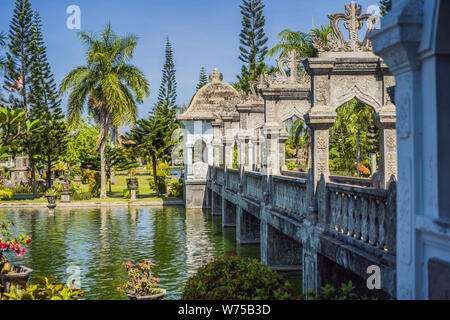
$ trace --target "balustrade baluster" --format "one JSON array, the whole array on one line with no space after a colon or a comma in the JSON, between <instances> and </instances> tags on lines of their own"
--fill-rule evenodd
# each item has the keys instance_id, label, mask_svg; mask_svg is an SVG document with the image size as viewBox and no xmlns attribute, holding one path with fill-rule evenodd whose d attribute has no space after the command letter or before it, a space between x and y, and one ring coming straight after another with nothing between
<instances>
[{"instance_id":1,"label":"balustrade baluster","mask_svg":"<svg viewBox=\"0 0 450 320\"><path fill-rule=\"evenodd\" d=\"M362 239L364 242L368 242L369 232L369 223L368 219L369 213L369 206L368 199L362 197L361 202L361 233Z\"/></svg>"},{"instance_id":2,"label":"balustrade baluster","mask_svg":"<svg viewBox=\"0 0 450 320\"><path fill-rule=\"evenodd\" d=\"M348 209L347 224L348 228L348 232L350 236L354 236L355 230L355 197L352 193L349 198Z\"/></svg>"},{"instance_id":3,"label":"balustrade baluster","mask_svg":"<svg viewBox=\"0 0 450 320\"><path fill-rule=\"evenodd\" d=\"M370 242L372 245L376 245L378 240L378 236L377 215L377 204L375 199L370 199L369 206L369 238Z\"/></svg>"},{"instance_id":4,"label":"balustrade baluster","mask_svg":"<svg viewBox=\"0 0 450 320\"><path fill-rule=\"evenodd\" d=\"M384 201L380 201L379 203L378 216L377 214L378 224L378 240L377 247L381 249L383 249L386 244L385 231L385 226L386 222L385 219L386 213L386 209Z\"/></svg>"},{"instance_id":5,"label":"balustrade baluster","mask_svg":"<svg viewBox=\"0 0 450 320\"><path fill-rule=\"evenodd\" d=\"M348 226L348 205L349 195L345 193L342 199L342 205L341 224L341 230L340 231L346 234L347 234Z\"/></svg>"}]
</instances>

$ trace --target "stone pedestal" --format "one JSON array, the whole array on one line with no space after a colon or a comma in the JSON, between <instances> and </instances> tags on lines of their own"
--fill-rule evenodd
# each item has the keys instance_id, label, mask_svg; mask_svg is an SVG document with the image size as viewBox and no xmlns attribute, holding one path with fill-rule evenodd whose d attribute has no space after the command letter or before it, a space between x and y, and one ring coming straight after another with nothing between
<instances>
[{"instance_id":1,"label":"stone pedestal","mask_svg":"<svg viewBox=\"0 0 450 320\"><path fill-rule=\"evenodd\" d=\"M71 193L69 192L61 192L61 203L70 203L71 199L70 197Z\"/></svg>"},{"instance_id":2,"label":"stone pedestal","mask_svg":"<svg viewBox=\"0 0 450 320\"><path fill-rule=\"evenodd\" d=\"M208 202L208 197L206 196L207 180L205 179L186 179L185 182L185 206L187 209L191 209L210 208L210 204Z\"/></svg>"}]
</instances>

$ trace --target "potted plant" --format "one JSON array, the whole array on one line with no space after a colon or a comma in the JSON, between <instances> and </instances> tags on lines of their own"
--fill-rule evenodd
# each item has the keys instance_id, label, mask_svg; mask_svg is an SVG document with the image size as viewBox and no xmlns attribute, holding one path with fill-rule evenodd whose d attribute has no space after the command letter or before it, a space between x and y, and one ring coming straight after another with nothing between
<instances>
[{"instance_id":1,"label":"potted plant","mask_svg":"<svg viewBox=\"0 0 450 320\"><path fill-rule=\"evenodd\" d=\"M117 290L125 293L132 300L162 300L166 293L165 289L158 288L158 282L161 280L152 276L151 267L152 269L153 264L148 261L143 262L138 264L138 267L133 267L130 261L123 263L127 271L128 275L128 280L123 284L118 286Z\"/></svg>"},{"instance_id":2,"label":"potted plant","mask_svg":"<svg viewBox=\"0 0 450 320\"><path fill-rule=\"evenodd\" d=\"M13 237L14 233L10 231L11 226L14 226L13 222L1 222L0 227L0 293L8 293L12 284L13 284L19 287L21 282L27 282L29 277L33 270L23 266L14 266L9 263L4 253L14 251L19 258L26 253L27 249L24 247L30 244L32 238L22 233L21 236Z\"/></svg>"},{"instance_id":3,"label":"potted plant","mask_svg":"<svg viewBox=\"0 0 450 320\"><path fill-rule=\"evenodd\" d=\"M48 189L45 195L48 201L48 205L47 205L49 209L54 209L56 206L56 200L58 196L58 194L56 190L52 187L53 188Z\"/></svg>"}]
</instances>

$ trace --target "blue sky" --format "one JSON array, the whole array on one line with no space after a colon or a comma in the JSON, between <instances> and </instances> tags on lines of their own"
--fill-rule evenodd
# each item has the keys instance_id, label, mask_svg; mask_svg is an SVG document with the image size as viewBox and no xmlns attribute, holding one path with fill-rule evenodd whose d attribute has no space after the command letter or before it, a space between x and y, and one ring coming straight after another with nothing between
<instances>
[{"instance_id":1,"label":"blue sky","mask_svg":"<svg viewBox=\"0 0 450 320\"><path fill-rule=\"evenodd\" d=\"M146 117L156 100L161 79L161 71L164 61L165 37L169 36L173 46L178 86L178 105L188 104L194 93L198 80L200 69L203 65L210 74L215 66L223 73L225 82L234 82L242 64L239 59L239 35L241 27L240 0L70 0L31 0L33 8L39 10L42 18L44 38L48 48L48 56L58 84L72 68L78 65L84 65L84 49L77 36L77 30L68 30L65 23L69 15L65 12L69 5L78 5L81 9L81 29L89 31L101 31L109 20L117 34L133 33L139 36L139 42L133 62L144 72L150 83L151 91L150 97L139 108L139 116ZM313 15L316 27L329 22L326 14L344 12L344 5L351 0L265 0L266 34L269 38L268 47L276 45L276 35L284 29L307 31L311 29ZM12 16L15 0L0 0L0 31L7 32L9 23ZM379 0L359 0L365 14L368 5L377 5Z\"/></svg>"}]
</instances>

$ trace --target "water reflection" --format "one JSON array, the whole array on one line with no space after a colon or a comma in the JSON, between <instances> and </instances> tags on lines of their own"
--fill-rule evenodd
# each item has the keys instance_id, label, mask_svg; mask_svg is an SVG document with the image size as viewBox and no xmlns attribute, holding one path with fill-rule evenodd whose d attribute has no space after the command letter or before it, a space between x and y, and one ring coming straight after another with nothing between
<instances>
[{"instance_id":1,"label":"water reflection","mask_svg":"<svg viewBox=\"0 0 450 320\"><path fill-rule=\"evenodd\" d=\"M24 257L18 258L8 255L13 262L25 265L33 269L32 278L38 275L55 275L60 282L66 282L69 276L66 272L67 268L72 266L79 267L81 271L81 285L86 294L86 299L126 299L122 293L116 291L117 285L126 279L126 273L122 266L123 261L141 262L147 259L155 263L154 272L161 280L161 286L167 289L169 299L180 299L182 289L188 276L194 274L197 269L215 256L233 252L243 256L259 258L259 246L236 246L235 229L221 229L221 217L214 217L201 210L187 210L179 207L166 208L140 208L56 209L55 214L49 215L47 209L39 210L12 209L0 210L0 221L14 220L17 230L30 235L33 239L28 252Z\"/></svg>"}]
</instances>

